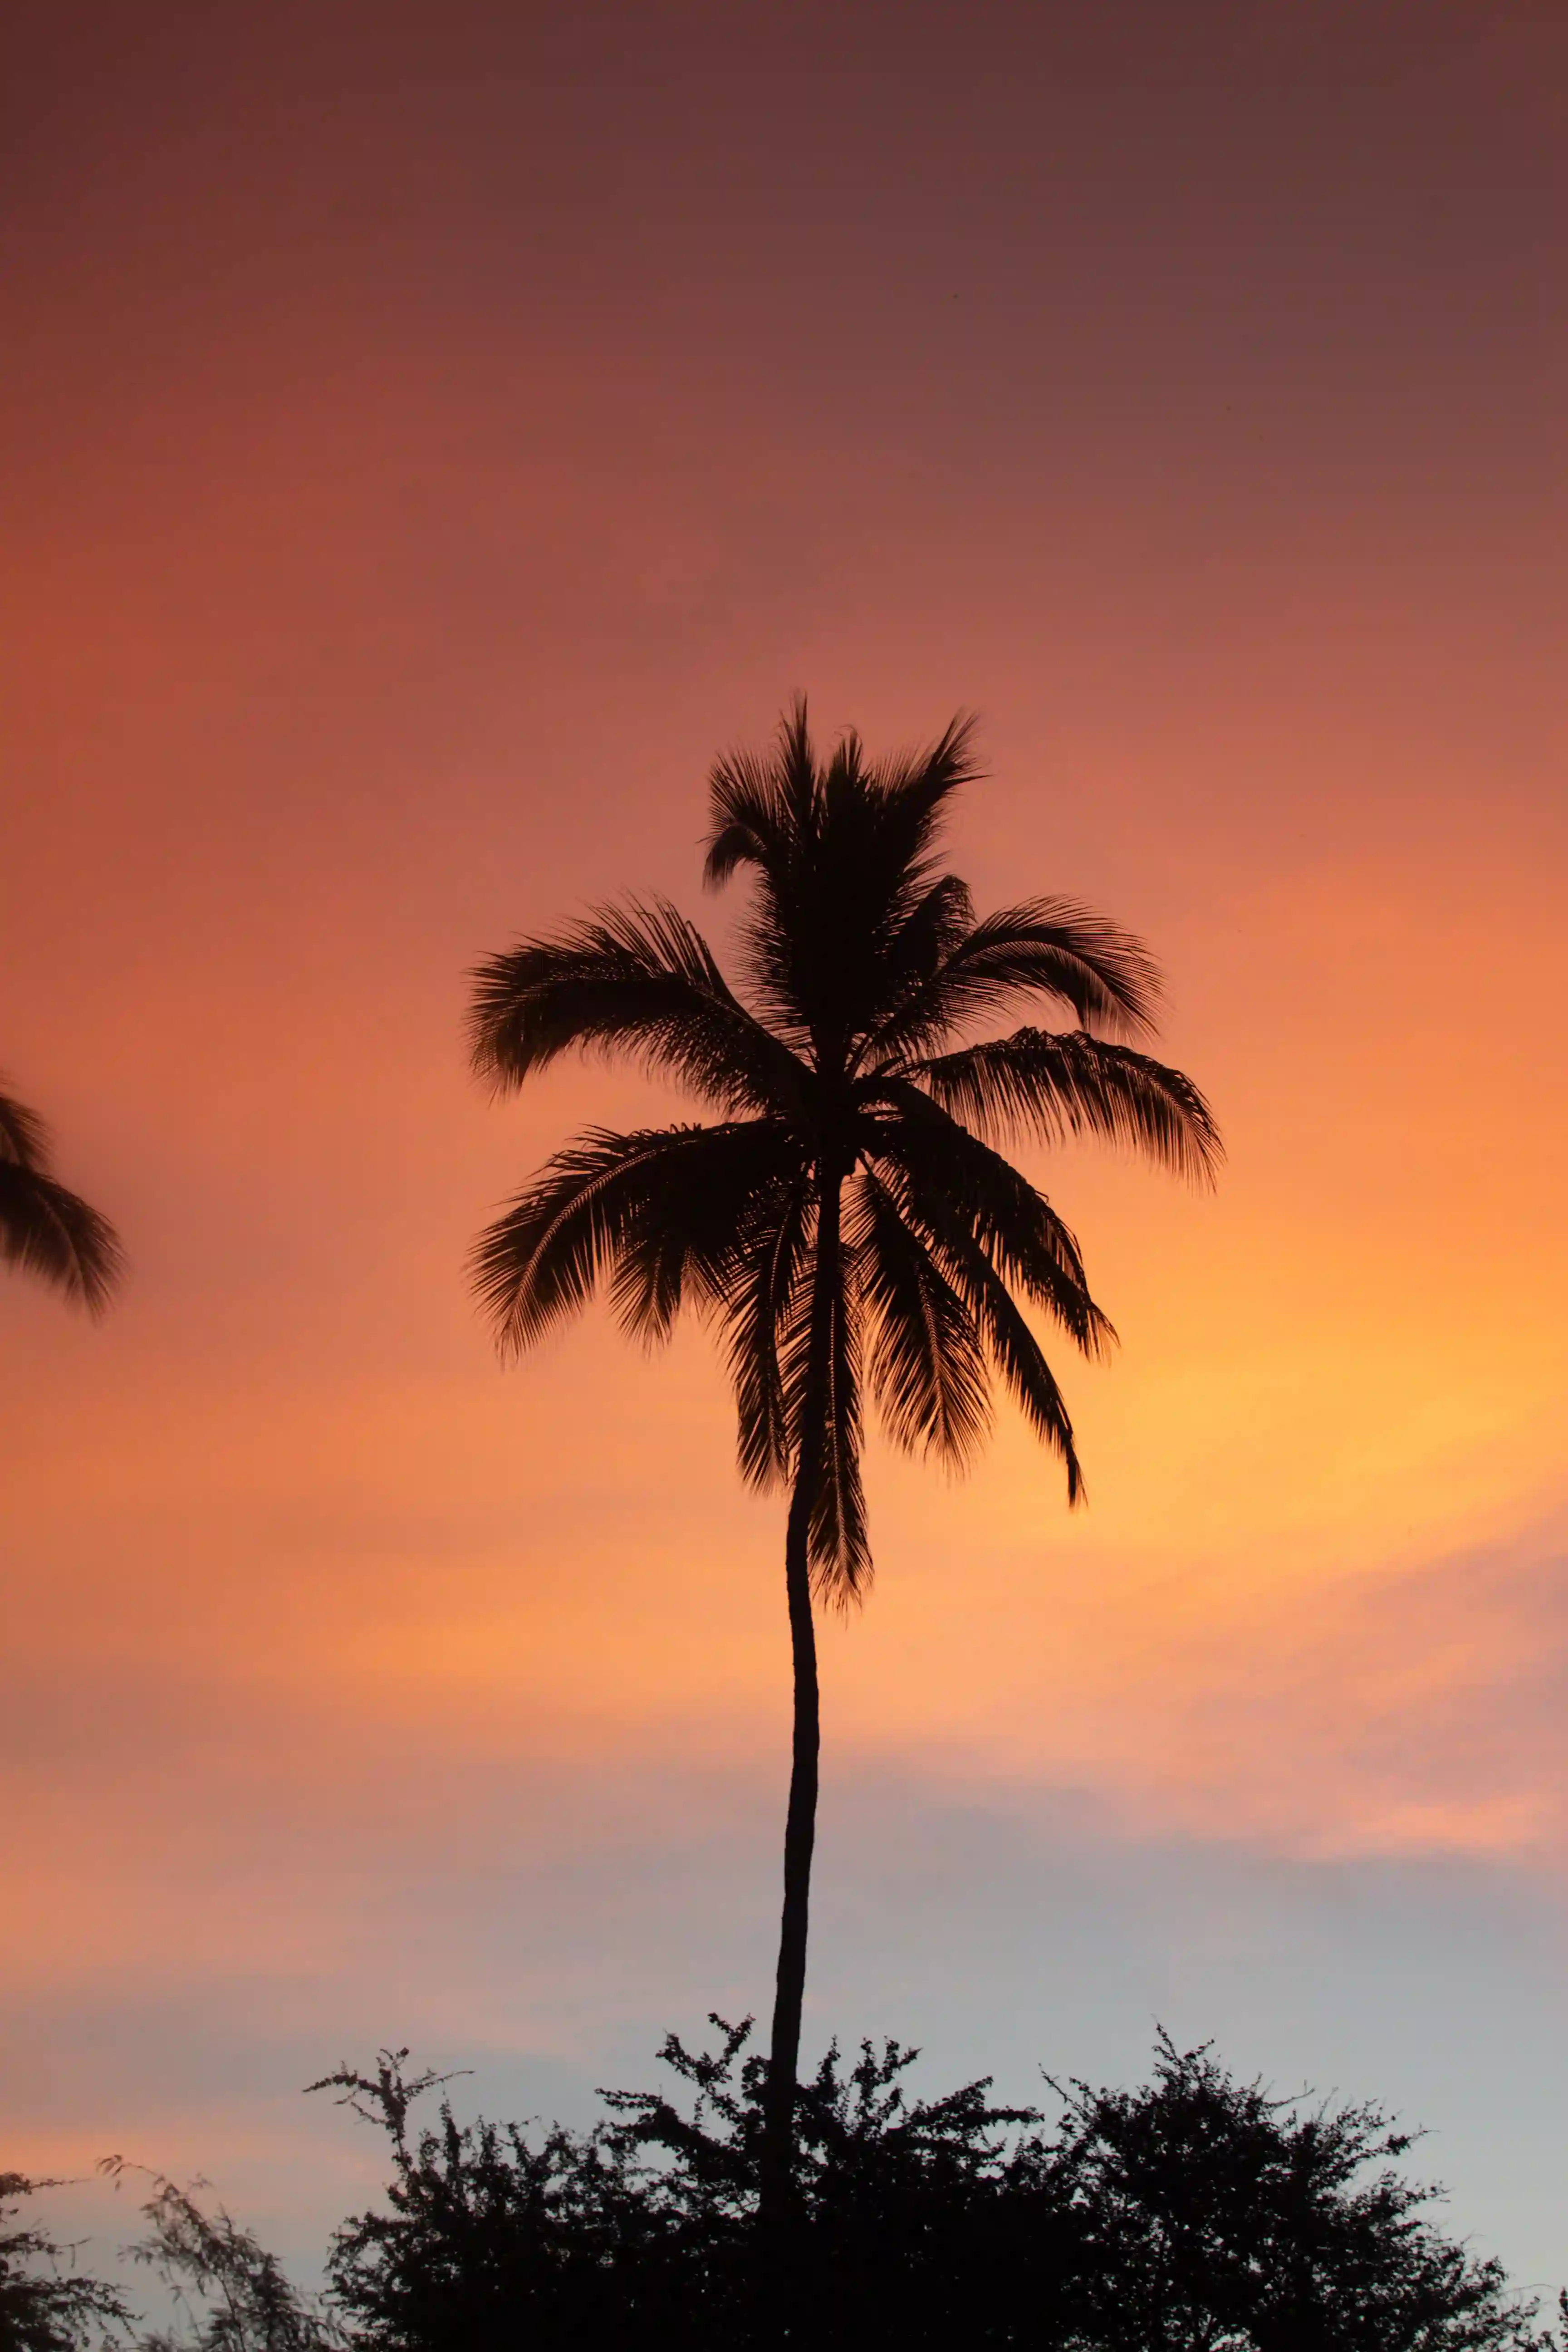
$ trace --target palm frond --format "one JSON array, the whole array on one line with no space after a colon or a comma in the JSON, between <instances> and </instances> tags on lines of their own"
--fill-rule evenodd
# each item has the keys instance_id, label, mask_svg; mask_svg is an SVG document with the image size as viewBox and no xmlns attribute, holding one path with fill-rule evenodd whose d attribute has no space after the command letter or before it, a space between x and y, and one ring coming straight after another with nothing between
<instances>
[{"instance_id":1,"label":"palm frond","mask_svg":"<svg viewBox=\"0 0 1568 2352\"><path fill-rule=\"evenodd\" d=\"M1083 1499L1083 1483L1069 1416L1058 1385L1041 1348L980 1234L984 1221L972 1219L939 1189L923 1198L900 1166L890 1170L887 1190L904 1224L926 1244L937 1267L965 1307L990 1360L1018 1403L1034 1432L1059 1455L1066 1470L1069 1505ZM1084 1291L1081 1304L1107 1334L1110 1328Z\"/></svg>"},{"instance_id":2,"label":"palm frond","mask_svg":"<svg viewBox=\"0 0 1568 2352\"><path fill-rule=\"evenodd\" d=\"M718 887L745 864L781 878L790 856L808 835L819 785L805 695L796 695L780 724L774 755L768 761L739 748L719 758L710 775L710 827L703 877L710 887Z\"/></svg>"},{"instance_id":3,"label":"palm frond","mask_svg":"<svg viewBox=\"0 0 1568 2352\"><path fill-rule=\"evenodd\" d=\"M1081 1030L1062 1034L1025 1027L1012 1035L909 1064L906 1073L943 1108L982 1133L1003 1139L1021 1132L1052 1143L1070 1135L1093 1134L1136 1150L1193 1181L1213 1183L1224 1150L1211 1111L1200 1090L1184 1074L1129 1047L1099 1039Z\"/></svg>"},{"instance_id":4,"label":"palm frond","mask_svg":"<svg viewBox=\"0 0 1568 2352\"><path fill-rule=\"evenodd\" d=\"M123 1250L112 1224L95 1209L37 1166L12 1157L0 1157L0 1260L48 1283L96 1316L103 1312L124 1269ZM27 1139L35 1150L42 1122L36 1122Z\"/></svg>"},{"instance_id":5,"label":"palm frond","mask_svg":"<svg viewBox=\"0 0 1568 2352\"><path fill-rule=\"evenodd\" d=\"M1065 1467L1068 1504L1075 1507L1085 1499L1084 1479L1077 1455L1071 1420L1058 1385L1039 1344L1008 1287L979 1244L956 1227L949 1233L943 1250L956 1286L967 1301L984 1337L988 1353L1036 1435L1058 1454Z\"/></svg>"},{"instance_id":6,"label":"palm frond","mask_svg":"<svg viewBox=\"0 0 1568 2352\"><path fill-rule=\"evenodd\" d=\"M785 1189L800 1158L782 1123L760 1119L714 1127L683 1126L621 1133L594 1129L557 1153L476 1243L470 1259L470 1276L505 1355L520 1352L582 1307L605 1278L624 1325L647 1340L666 1336L689 1288L700 1305L712 1306L723 1297L737 1248L752 1222Z\"/></svg>"},{"instance_id":7,"label":"palm frond","mask_svg":"<svg viewBox=\"0 0 1568 2352\"><path fill-rule=\"evenodd\" d=\"M978 1251L965 1265L975 1312L981 1323L993 1360L1036 1435L1058 1454L1064 1466L1068 1505L1077 1507L1087 1499L1085 1483L1077 1453L1071 1419L1056 1378L1033 1332L1005 1286Z\"/></svg>"},{"instance_id":8,"label":"palm frond","mask_svg":"<svg viewBox=\"0 0 1568 2352\"><path fill-rule=\"evenodd\" d=\"M787 1478L793 1466L799 1401L786 1392L784 1360L801 1360L800 1340L809 1316L811 1287L809 1186L804 1171L755 1223L736 1254L727 1303L728 1361L737 1405L739 1462L747 1484L764 1487Z\"/></svg>"},{"instance_id":9,"label":"palm frond","mask_svg":"<svg viewBox=\"0 0 1568 2352\"><path fill-rule=\"evenodd\" d=\"M974 771L971 720L956 719L934 745L871 767L854 731L842 735L825 766L816 765L802 702L786 718L771 762L736 752L717 764L710 780L711 830L706 871L710 883L722 882L744 865L754 868L754 897L741 935L751 993L769 1022L794 1044L836 1058L909 991L910 970L927 971L957 942L973 919L966 892L952 877L939 883L929 857L943 803ZM935 945L922 954L922 941L934 922Z\"/></svg>"},{"instance_id":10,"label":"palm frond","mask_svg":"<svg viewBox=\"0 0 1568 2352\"><path fill-rule=\"evenodd\" d=\"M702 935L671 906L660 901L605 909L556 939L526 940L477 967L469 1033L474 1068L500 1090L510 1089L572 1048L625 1051L728 1112L772 1110L798 1101L804 1076L793 1055L733 997Z\"/></svg>"},{"instance_id":11,"label":"palm frond","mask_svg":"<svg viewBox=\"0 0 1568 2352\"><path fill-rule=\"evenodd\" d=\"M888 937L879 949L873 1002L869 1003L854 1057L857 1067L875 1050L877 1037L901 1008L929 985L936 972L973 926L973 908L968 888L958 877L944 874L922 888L888 927Z\"/></svg>"},{"instance_id":12,"label":"palm frond","mask_svg":"<svg viewBox=\"0 0 1568 2352\"><path fill-rule=\"evenodd\" d=\"M39 1115L16 1098L0 1090L0 1161L47 1172L49 1166L52 1139L48 1126Z\"/></svg>"},{"instance_id":13,"label":"palm frond","mask_svg":"<svg viewBox=\"0 0 1568 2352\"><path fill-rule=\"evenodd\" d=\"M818 1595L843 1609L863 1596L870 1581L872 1565L861 1471L860 1328L852 1307L842 1265L833 1287L828 1352L828 1386L820 1454L811 1500L808 1526L808 1552Z\"/></svg>"},{"instance_id":14,"label":"palm frond","mask_svg":"<svg viewBox=\"0 0 1568 2352\"><path fill-rule=\"evenodd\" d=\"M868 1171L857 1181L854 1209L859 1297L870 1318L868 1370L872 1391L890 1436L909 1453L929 1452L959 1467L970 1461L985 1435L989 1422L985 1363L971 1308L948 1280L925 1240L907 1223L891 1192Z\"/></svg>"},{"instance_id":15,"label":"palm frond","mask_svg":"<svg viewBox=\"0 0 1568 2352\"><path fill-rule=\"evenodd\" d=\"M912 876L919 876L932 846L946 803L955 792L978 780L983 772L973 753L978 720L973 713L959 712L935 741L917 751L895 753L868 770L868 790L881 814L879 852L889 865L896 861Z\"/></svg>"},{"instance_id":16,"label":"palm frond","mask_svg":"<svg viewBox=\"0 0 1568 2352\"><path fill-rule=\"evenodd\" d=\"M943 1246L961 1234L975 1241L1005 1278L1047 1311L1091 1360L1104 1357L1115 1344L1115 1330L1092 1299L1077 1239L1046 1197L1005 1158L952 1118L908 1080L886 1087L894 1116L879 1116L867 1123L862 1148L879 1172L894 1171L900 1204Z\"/></svg>"},{"instance_id":17,"label":"palm frond","mask_svg":"<svg viewBox=\"0 0 1568 2352\"><path fill-rule=\"evenodd\" d=\"M624 1329L651 1344L668 1339L684 1303L723 1314L753 1253L777 1229L805 1181L803 1156L789 1129L777 1120L763 1119L704 1129L705 1142L671 1158L653 1174L647 1200L629 1233L611 1277L608 1295Z\"/></svg>"},{"instance_id":18,"label":"palm frond","mask_svg":"<svg viewBox=\"0 0 1568 2352\"><path fill-rule=\"evenodd\" d=\"M779 1367L791 1475L806 1508L806 1549L816 1591L837 1606L847 1607L863 1593L872 1572L861 1474L861 1318L856 1311L857 1270L853 1240L842 1231L841 1218L832 1220L825 1255L818 1173L814 1169L810 1186L809 1234L792 1305L780 1330Z\"/></svg>"},{"instance_id":19,"label":"palm frond","mask_svg":"<svg viewBox=\"0 0 1568 2352\"><path fill-rule=\"evenodd\" d=\"M1152 1028L1161 986L1158 968L1143 944L1121 927L1067 898L1042 898L998 911L978 922L926 982L879 1028L873 1043L883 1057L919 1053L965 1024L1021 996L1041 995L1071 1007L1085 1028L1097 1024L1136 1033Z\"/></svg>"}]
</instances>

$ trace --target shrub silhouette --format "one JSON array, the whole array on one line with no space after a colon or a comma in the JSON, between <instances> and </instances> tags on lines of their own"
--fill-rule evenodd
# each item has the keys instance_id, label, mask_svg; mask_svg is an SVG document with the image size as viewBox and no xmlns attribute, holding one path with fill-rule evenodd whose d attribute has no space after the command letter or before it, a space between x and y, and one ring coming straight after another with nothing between
<instances>
[{"instance_id":1,"label":"shrub silhouette","mask_svg":"<svg viewBox=\"0 0 1568 2352\"><path fill-rule=\"evenodd\" d=\"M199 2179L186 2188L156 2173L145 2175L153 2192L140 2208L149 2232L123 2251L125 2257L156 2273L174 2314L174 2326L139 2326L125 2297L104 2281L77 2270L74 2248L57 2243L41 2226L18 2226L21 2199L66 2183L0 2173L0 2352L81 2352L89 2346L129 2352L326 2352L347 2344L332 2313L321 2310L291 2284L279 2261L219 2206L208 2210L197 2194L209 2185ZM98 2168L118 2184L144 2169L111 2156Z\"/></svg>"},{"instance_id":2,"label":"shrub silhouette","mask_svg":"<svg viewBox=\"0 0 1568 2352\"><path fill-rule=\"evenodd\" d=\"M404 2075L406 2052L384 2053L374 2076L343 2068L323 2084L388 2133L394 2163L386 2210L353 2217L337 2233L331 2263L334 2299L354 2341L375 2352L484 2352L489 2346L752 2345L1033 2347L1058 2352L1542 2352L1559 2342L1510 2291L1503 2271L1441 2233L1426 2210L1435 2193L1394 2168L1413 2143L1377 2107L1282 2100L1229 2075L1206 2048L1184 2053L1162 2037L1151 2082L1133 2092L1055 2084L1060 2116L994 2105L986 2080L925 2100L908 2085L912 2049L865 2042L851 2063L835 2047L796 2095L797 2210L784 2260L754 2229L763 2146L766 2062L749 2048L750 2028L714 2018L716 2046L694 2052L672 2035L659 2054L676 2079L670 2093L606 2093L607 2119L586 2135L458 2121L444 2099L434 2125L411 2127L412 2103L445 2078Z\"/></svg>"},{"instance_id":3,"label":"shrub silhouette","mask_svg":"<svg viewBox=\"0 0 1568 2352\"><path fill-rule=\"evenodd\" d=\"M153 2192L141 2208L149 2233L125 2250L131 2260L156 2273L178 2316L173 2329L156 2329L137 2337L138 2352L325 2352L343 2340L331 2314L321 2313L292 2284L279 2260L219 2205L209 2210L197 2193L211 2185L199 2179L187 2187L157 2173L147 2174ZM111 2157L100 2168L118 2180L144 2169Z\"/></svg>"},{"instance_id":4,"label":"shrub silhouette","mask_svg":"<svg viewBox=\"0 0 1568 2352\"><path fill-rule=\"evenodd\" d=\"M754 2346L1034 2347L1036 2352L1568 2352L1568 2298L1555 2336L1490 2262L1442 2233L1427 2210L1435 2192L1400 2171L1413 2141L1376 2107L1282 2099L1230 2075L1206 2048L1184 2052L1162 2036L1151 2081L1131 2091L1053 2084L1058 2115L995 2105L987 2080L924 2099L909 2084L913 2049L863 2042L852 2063L833 2047L796 2094L797 2203L784 2244L755 2229L764 2150L766 2064L742 2025L713 2018L714 2045L694 2051L671 2035L659 2054L674 2080L665 2092L606 2092L605 2121L586 2134L458 2120L444 2097L432 2121L416 2122L415 2104L450 2078L405 2073L407 2052L383 2052L374 2075L342 2068L322 2084L387 2134L393 2167L384 2208L349 2218L334 2236L325 2304L301 2294L253 2235L189 2189L153 2174L147 2234L126 2252L158 2273L176 2313L174 2327L139 2328L119 2292L75 2268L74 2252L19 2219L24 2199L48 2183L0 2174L0 2352L501 2352ZM110 2158L102 2168L120 2179L139 2169Z\"/></svg>"},{"instance_id":5,"label":"shrub silhouette","mask_svg":"<svg viewBox=\"0 0 1568 2352\"><path fill-rule=\"evenodd\" d=\"M40 2226L22 2219L24 2201L39 2191L65 2185L56 2180L33 2179L18 2172L0 2172L0 2352L68 2352L113 2326L129 2325L129 2312L121 2297L106 2283L77 2270L74 2248L58 2243Z\"/></svg>"}]
</instances>

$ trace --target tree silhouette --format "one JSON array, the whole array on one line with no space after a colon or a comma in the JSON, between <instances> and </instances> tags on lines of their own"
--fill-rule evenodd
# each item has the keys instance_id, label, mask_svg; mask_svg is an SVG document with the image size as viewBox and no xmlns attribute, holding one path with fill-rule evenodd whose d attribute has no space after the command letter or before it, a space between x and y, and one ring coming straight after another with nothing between
<instances>
[{"instance_id":1,"label":"tree silhouette","mask_svg":"<svg viewBox=\"0 0 1568 2352\"><path fill-rule=\"evenodd\" d=\"M100 1213L58 1181L51 1169L51 1135L44 1120L13 1097L0 1089L0 1258L48 1282L96 1315L103 1311L124 1266L121 1247L114 1229Z\"/></svg>"},{"instance_id":2,"label":"tree silhouette","mask_svg":"<svg viewBox=\"0 0 1568 2352\"><path fill-rule=\"evenodd\" d=\"M279 2261L220 2206L209 2207L201 2195L212 2185L199 2177L187 2186L116 2156L103 2159L98 2169L117 2184L140 2173L153 2191L140 2208L149 2233L123 2250L132 2261L154 2273L179 2318L177 2328L154 2328L136 2337L133 2352L341 2352L346 2340L334 2316L294 2287Z\"/></svg>"},{"instance_id":3,"label":"tree silhouette","mask_svg":"<svg viewBox=\"0 0 1568 2352\"><path fill-rule=\"evenodd\" d=\"M997 2105L987 2079L922 2097L910 2077L914 2051L891 2041L829 2051L798 2090L795 2224L783 2273L753 2228L766 2120L767 2063L750 2050L750 2025L712 2018L715 2043L693 2049L671 2034L658 2054L672 2079L658 2092L604 2092L607 2116L589 2134L459 2120L449 2105L411 2126L412 2104L445 2077L403 2075L407 2052L383 2052L374 2076L342 2066L321 2085L387 2134L393 2168L384 2201L342 2224L329 2263L332 2304L358 2352L490 2352L490 2347L1030 2347L1032 2352L1568 2352L1568 2334L1542 2327L1535 2302L1512 2291L1501 2265L1447 2235L1430 2208L1440 2193L1403 2169L1415 2138L1374 2105L1287 2097L1230 2074L1208 2048L1184 2052L1161 2035L1152 2080L1130 2090L1054 2084L1059 2116Z\"/></svg>"},{"instance_id":4,"label":"tree silhouette","mask_svg":"<svg viewBox=\"0 0 1568 2352\"><path fill-rule=\"evenodd\" d=\"M1205 1100L1188 1079L1121 1040L1150 1029L1159 982L1148 952L1129 933L1067 899L1037 898L977 920L967 887L935 859L946 803L974 775L971 722L957 719L932 747L871 764L852 732L819 764L798 700L767 758L734 752L713 768L706 879L715 887L743 872L752 884L732 990L701 934L665 901L608 908L557 938L528 940L479 967L470 1030L475 1068L503 1093L572 1048L625 1054L716 1111L717 1121L620 1133L589 1129L557 1153L475 1244L473 1275L504 1353L520 1352L584 1305L602 1279L627 1331L657 1341L688 1304L719 1327L735 1388L741 1469L751 1483L789 1488L784 1573L794 1664L794 1733L761 2199L775 2217L788 2203L820 1743L813 1596L847 1605L864 1593L871 1570L859 1462L865 1389L897 1444L962 1465L985 1433L994 1375L1062 1461L1072 1502L1082 1485L1067 1405L1024 1309L1033 1307L1095 1357L1115 1336L1090 1295L1077 1241L1047 1200L994 1147L1012 1139L1097 1133L1194 1177L1213 1173L1220 1145ZM1032 997L1068 1008L1078 1025L968 1042L970 1026L1007 1003Z\"/></svg>"},{"instance_id":5,"label":"tree silhouette","mask_svg":"<svg viewBox=\"0 0 1568 2352\"><path fill-rule=\"evenodd\" d=\"M107 2282L76 2269L74 2247L57 2242L44 2227L22 2220L24 2201L37 2193L67 2185L58 2180L31 2179L17 2172L0 2171L0 2352L79 2352L92 2338L106 2342L110 2330L126 2327L132 2315L124 2300Z\"/></svg>"}]
</instances>

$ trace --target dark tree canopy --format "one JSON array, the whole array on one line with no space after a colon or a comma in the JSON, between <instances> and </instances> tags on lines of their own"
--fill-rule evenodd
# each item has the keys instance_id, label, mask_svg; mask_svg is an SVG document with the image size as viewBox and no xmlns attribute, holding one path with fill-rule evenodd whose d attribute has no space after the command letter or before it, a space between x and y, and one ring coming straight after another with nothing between
<instances>
[{"instance_id":1,"label":"dark tree canopy","mask_svg":"<svg viewBox=\"0 0 1568 2352\"><path fill-rule=\"evenodd\" d=\"M331 2265L341 2312L367 2352L484 2352L493 2346L747 2345L1036 2347L1043 2352L1545 2352L1558 2345L1491 2262L1479 2260L1434 2224L1429 2191L1397 2169L1411 2143L1376 2108L1280 2099L1228 2075L1210 2053L1159 2044L1152 2080L1133 2092L1061 2086L1058 2121L995 2105L986 2081L931 2099L908 2088L911 2050L864 2043L852 2064L833 2049L797 2094L799 2211L784 2288L752 2228L764 2136L764 2062L748 2052L749 2029L715 2019L716 2046L693 2052L671 2036L660 2053L676 2078L671 2094L607 2094L608 2121L588 2136L458 2122L446 2104L433 2126L410 2124L411 2100L437 2078L404 2079L404 2053L385 2053L374 2077L342 2069L331 2083L389 2135L394 2167L386 2208L344 2224Z\"/></svg>"},{"instance_id":2,"label":"dark tree canopy","mask_svg":"<svg viewBox=\"0 0 1568 2352\"><path fill-rule=\"evenodd\" d=\"M0 2352L72 2352L130 2323L129 2306L110 2284L77 2267L74 2249L57 2242L43 2226L23 2218L25 2203L37 2192L63 2185L14 2172L0 2172Z\"/></svg>"},{"instance_id":3,"label":"dark tree canopy","mask_svg":"<svg viewBox=\"0 0 1568 2352\"><path fill-rule=\"evenodd\" d=\"M78 2265L76 2247L59 2244L43 2227L16 2225L21 2199L68 2184L0 2174L0 2352L345 2352L346 2339L334 2316L293 2285L278 2259L221 2208L204 2201L205 2181L184 2186L113 2157L98 2168L119 2185L142 2174L149 2191L139 2208L147 2233L122 2250L122 2257L155 2275L168 2315L161 2322L139 2318L124 2293Z\"/></svg>"}]
</instances>

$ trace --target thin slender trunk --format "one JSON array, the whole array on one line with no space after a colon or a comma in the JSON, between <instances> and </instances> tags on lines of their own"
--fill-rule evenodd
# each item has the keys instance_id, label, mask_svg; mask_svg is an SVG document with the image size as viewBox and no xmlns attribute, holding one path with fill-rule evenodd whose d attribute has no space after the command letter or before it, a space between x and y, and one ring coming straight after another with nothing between
<instances>
[{"instance_id":1,"label":"thin slender trunk","mask_svg":"<svg viewBox=\"0 0 1568 2352\"><path fill-rule=\"evenodd\" d=\"M767 2084L760 2187L760 2216L766 2223L778 2223L792 2203L795 2107L807 1948L810 1878L815 1839L820 1744L819 1691L808 1549L812 1507L820 1470L828 1402L838 1268L841 1179L819 1172L820 1186L811 1344L796 1469L786 1532L786 1594L791 1634L794 1694L792 1766L784 1842L783 1904Z\"/></svg>"}]
</instances>

